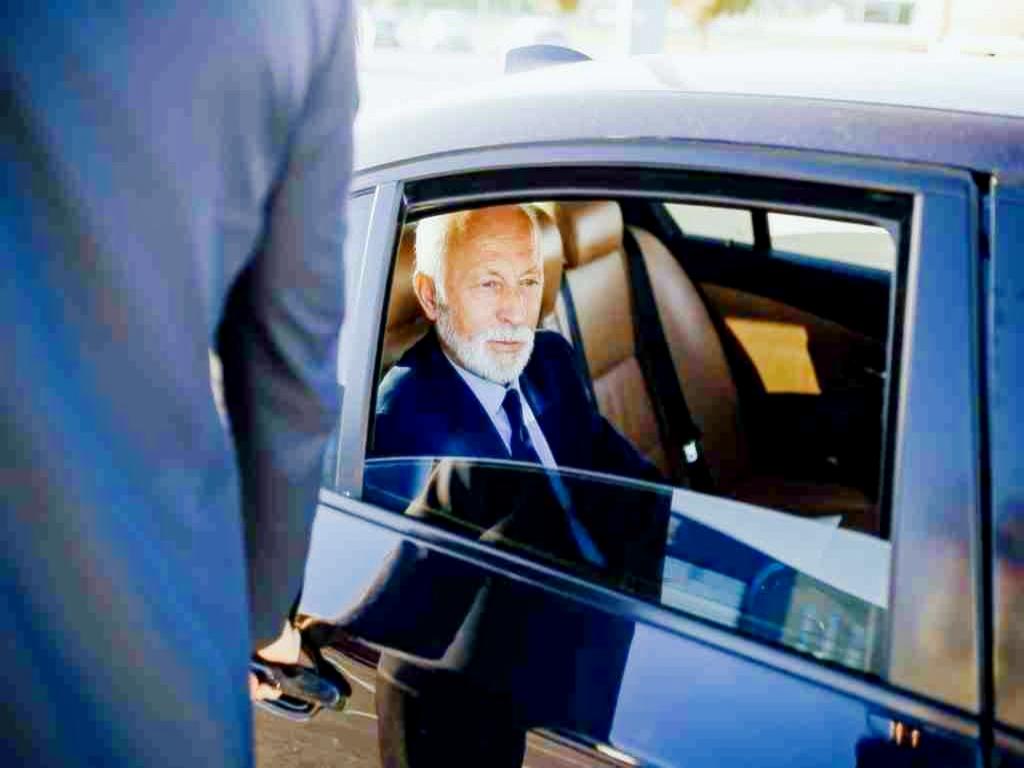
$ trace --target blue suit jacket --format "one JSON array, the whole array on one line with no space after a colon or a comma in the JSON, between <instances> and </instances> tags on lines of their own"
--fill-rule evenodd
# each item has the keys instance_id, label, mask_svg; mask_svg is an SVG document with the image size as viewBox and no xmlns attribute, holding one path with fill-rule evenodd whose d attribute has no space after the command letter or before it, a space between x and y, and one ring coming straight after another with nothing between
<instances>
[{"instance_id":1,"label":"blue suit jacket","mask_svg":"<svg viewBox=\"0 0 1024 768\"><path fill-rule=\"evenodd\" d=\"M568 728L600 737L609 730L633 630L630 622L577 607L569 600L502 578L488 578L475 566L406 541L361 603L341 624L372 641L425 660L413 663L385 653L379 671L424 697L457 686L468 686L463 696L478 695L481 712L494 700L509 702L515 715L508 728L538 726ZM566 477L571 506L606 559L606 566L594 572L574 557L561 509L543 475L456 461L454 470L438 465L426 488L406 487L401 467L368 467L364 499L386 503L417 498L404 511L507 548L528 547L534 555L586 573L601 582L652 595L658 593L668 513L666 490ZM508 452L478 400L444 355L435 334L431 332L405 354L381 382L371 457L459 457L508 459ZM520 384L559 465L657 481L658 472L596 411L573 364L571 347L557 333L540 331ZM435 483L446 488L448 510L431 518L438 504Z\"/></svg>"},{"instance_id":2,"label":"blue suit jacket","mask_svg":"<svg viewBox=\"0 0 1024 768\"><path fill-rule=\"evenodd\" d=\"M0 765L244 766L251 761L251 709L244 679L251 647L277 635L300 588L326 441L337 422L336 342L342 318L344 215L351 162L351 123L356 104L353 21L347 0L264 2L173 0L96 3L69 0L5 5L8 33L0 50L0 229L0 326L7 374L0 379L0 608L10 702L0 724ZM220 353L230 432L219 417L210 383L210 348Z\"/></svg>"},{"instance_id":3,"label":"blue suit jacket","mask_svg":"<svg viewBox=\"0 0 1024 768\"><path fill-rule=\"evenodd\" d=\"M371 457L424 456L452 456L505 459L510 456L488 416L472 391L444 355L435 333L430 332L402 356L382 381L378 391L375 427L370 453ZM655 467L603 418L589 399L585 386L574 366L571 347L558 333L538 330L530 360L520 378L520 385L559 466L583 469L653 481L662 479Z\"/></svg>"}]
</instances>

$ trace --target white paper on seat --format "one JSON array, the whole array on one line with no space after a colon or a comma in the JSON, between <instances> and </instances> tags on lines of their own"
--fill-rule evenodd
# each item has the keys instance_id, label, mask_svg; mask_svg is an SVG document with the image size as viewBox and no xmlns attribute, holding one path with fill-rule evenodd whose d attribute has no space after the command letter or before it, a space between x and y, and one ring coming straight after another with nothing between
<instances>
[{"instance_id":1,"label":"white paper on seat","mask_svg":"<svg viewBox=\"0 0 1024 768\"><path fill-rule=\"evenodd\" d=\"M678 488L672 491L672 512L717 530L753 548L835 588L883 608L887 608L891 557L891 543L858 532L822 524L817 520L799 517L728 499L710 496Z\"/></svg>"}]
</instances>

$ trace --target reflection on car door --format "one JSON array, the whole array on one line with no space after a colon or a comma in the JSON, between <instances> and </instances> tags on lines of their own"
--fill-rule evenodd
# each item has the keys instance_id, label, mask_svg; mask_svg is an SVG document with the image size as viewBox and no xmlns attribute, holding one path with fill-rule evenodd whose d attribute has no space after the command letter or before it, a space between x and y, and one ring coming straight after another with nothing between
<instances>
[{"instance_id":1,"label":"reflection on car door","mask_svg":"<svg viewBox=\"0 0 1024 768\"><path fill-rule=\"evenodd\" d=\"M512 551L538 542L509 540L517 521L506 519L531 512L512 500L506 509L492 493L463 494L470 511L437 507L429 492L407 500L387 495L404 469L425 478L436 469L430 460L369 462L366 477L368 504L324 493L309 569L320 574L319 585L307 583L303 609L330 621L333 644L351 655L350 634L385 650L373 678L383 753L409 749L410 727L399 721L409 713L381 703L382 686L411 692L457 720L444 732L446 755L458 756L482 725L471 717L485 712L490 749L512 730L543 729L587 751L592 760L614 761L616 755L656 764L889 765L940 753L946 765L973 763L973 741L917 722L864 692L871 688L829 669L808 673L810 663L745 640L717 624L787 645L811 658L871 670L873 652L843 625L831 636L830 622L787 610L800 589L828 578L822 563L799 572L774 556L786 557L784 535L768 555L732 536L723 509L699 510L704 496L649 487L620 491L616 507L630 509L663 505L672 509L662 572L689 601L680 608L698 620L668 611L676 607L663 591L653 596L642 578L634 591L641 599L615 598L609 590L575 589L542 567L525 578L497 572L491 544ZM841 583L834 590L861 607L856 620L865 626L884 613L885 589ZM514 468L504 467L503 490L524 484ZM476 516L481 498L503 530ZM433 514L445 518L443 529L421 527ZM882 548L888 544L850 531L843 534ZM602 486L609 481L575 477L564 482ZM340 561L333 542L343 542L353 557ZM533 738L530 749L550 749L549 739ZM906 744L893 742L896 728L907 731ZM830 528L812 521L795 521L827 533ZM382 512L404 506L407 516ZM806 531L798 549L807 553ZM621 573L609 579L621 586Z\"/></svg>"}]
</instances>

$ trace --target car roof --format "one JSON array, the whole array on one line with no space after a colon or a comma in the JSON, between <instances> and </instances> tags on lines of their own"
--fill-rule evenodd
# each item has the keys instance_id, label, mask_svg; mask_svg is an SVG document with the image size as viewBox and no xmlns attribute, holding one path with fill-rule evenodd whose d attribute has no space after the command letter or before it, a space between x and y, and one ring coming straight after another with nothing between
<instances>
[{"instance_id":1,"label":"car roof","mask_svg":"<svg viewBox=\"0 0 1024 768\"><path fill-rule=\"evenodd\" d=\"M605 140L662 139L724 142L820 151L941 165L993 173L1023 173L1024 165L1024 61L932 54L838 55L756 52L673 57L655 56L561 65L502 78L396 110L366 114L356 124L356 172L404 161L467 149L536 143Z\"/></svg>"}]
</instances>

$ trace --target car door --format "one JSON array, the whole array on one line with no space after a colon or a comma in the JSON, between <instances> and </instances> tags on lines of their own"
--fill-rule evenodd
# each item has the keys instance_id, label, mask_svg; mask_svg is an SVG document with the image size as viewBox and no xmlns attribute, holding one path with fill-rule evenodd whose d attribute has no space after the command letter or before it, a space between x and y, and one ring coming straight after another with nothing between
<instances>
[{"instance_id":1,"label":"car door","mask_svg":"<svg viewBox=\"0 0 1024 768\"><path fill-rule=\"evenodd\" d=\"M1024 502L1020 479L1024 474L1021 430L1024 425L1019 393L1024 385L1024 265L1019 257L1019 245L1024 239L1024 179L999 177L993 185L988 208L988 232L991 249L988 274L983 287L989 308L986 315L988 379L987 420L990 437L991 504L992 511L991 548L993 567L992 611L994 636L993 671L994 712L997 723L995 739L1001 765L1020 765L1024 760L1024 670L1021 666L1022 597L1024 593Z\"/></svg>"},{"instance_id":2,"label":"car door","mask_svg":"<svg viewBox=\"0 0 1024 768\"><path fill-rule=\"evenodd\" d=\"M308 749L356 753L369 764L389 753L402 731L379 720L381 682L428 690L470 724L475 706L528 730L527 763L641 765L756 763L762 765L908 765L939 756L945 765L975 764L981 736L977 585L977 382L973 356L977 194L970 176L958 172L732 148L640 142L545 147L543 156L525 147L436 158L361 176L355 186L369 203L368 233L350 291L357 309L347 322L339 369L344 393L341 424L321 495L300 610L311 632L363 693L348 715L323 715L318 738L306 734ZM679 199L685 176L668 173L655 185L653 168L722 175L753 174L775 190L772 202L786 209L786 180L797 179L825 194L829 185L876 197L888 195L910 215L891 219L903 248L894 272L893 326L888 339L882 498L891 533L883 540L690 490L566 470L554 473L582 511L627 537L642 538L646 567L603 577L493 531L474 510L530 514L550 486L527 467L417 459L367 460L382 326L398 233L407 216L427 210L499 200L617 195ZM435 497L396 492L389 472L421 489L463 483L470 515ZM635 528L622 527L626 510L642 510Z\"/></svg>"}]
</instances>

